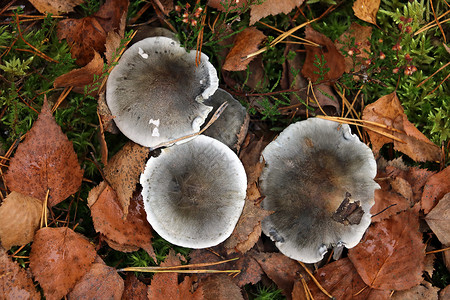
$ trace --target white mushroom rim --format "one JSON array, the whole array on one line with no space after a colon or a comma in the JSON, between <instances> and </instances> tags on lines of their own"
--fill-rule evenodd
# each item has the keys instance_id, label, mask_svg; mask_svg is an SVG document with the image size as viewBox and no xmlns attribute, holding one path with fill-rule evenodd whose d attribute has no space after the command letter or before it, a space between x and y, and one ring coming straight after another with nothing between
<instances>
[{"instance_id":1,"label":"white mushroom rim","mask_svg":"<svg viewBox=\"0 0 450 300\"><path fill-rule=\"evenodd\" d=\"M263 232L271 238L282 253L291 258L312 264L321 260L329 247L352 248L358 244L371 221L370 209L374 202L374 190L380 187L374 180L377 170L372 151L354 135L352 134L348 125L316 118L310 119L292 124L288 127L261 152L266 164L260 178L262 195L266 196L262 203L263 208L275 212L263 220L262 225Z\"/></svg>"},{"instance_id":2,"label":"white mushroom rim","mask_svg":"<svg viewBox=\"0 0 450 300\"><path fill-rule=\"evenodd\" d=\"M111 72L108 79L106 89L106 100L117 126L123 134L136 143L152 148L158 145L198 132L212 108L202 102L211 96L218 89L218 79L216 70L209 61L209 57L202 53L200 64L196 67L195 56L195 51L188 52L175 40L165 37L152 37L137 42L124 52L118 63ZM159 126L148 120L159 120Z\"/></svg>"},{"instance_id":3,"label":"white mushroom rim","mask_svg":"<svg viewBox=\"0 0 450 300\"><path fill-rule=\"evenodd\" d=\"M164 149L158 157L149 159L144 172L139 179L143 188L142 193L148 221L156 232L163 238L173 244L190 248L205 248L214 246L222 242L230 236L234 229L242 212L246 195L247 181L244 167L234 152L221 142L209 137L201 135L190 141Z\"/></svg>"}]
</instances>

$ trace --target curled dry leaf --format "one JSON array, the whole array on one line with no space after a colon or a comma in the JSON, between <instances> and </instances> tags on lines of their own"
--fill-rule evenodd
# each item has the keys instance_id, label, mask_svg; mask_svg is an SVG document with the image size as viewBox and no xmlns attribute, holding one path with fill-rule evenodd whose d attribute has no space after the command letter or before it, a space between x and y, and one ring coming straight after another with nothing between
<instances>
[{"instance_id":1,"label":"curled dry leaf","mask_svg":"<svg viewBox=\"0 0 450 300\"><path fill-rule=\"evenodd\" d=\"M319 59L326 62L323 68L329 68L328 72L324 74L323 80L327 81L330 80L335 80L341 77L345 70L345 62L344 57L336 48L333 42L326 36L316 31L310 26L306 26L305 35L306 39L320 45L320 47L305 45L306 51L306 58L302 70L302 75L307 78L309 78L312 82L316 82L320 76L319 68L317 66L317 59Z\"/></svg>"},{"instance_id":2,"label":"curled dry leaf","mask_svg":"<svg viewBox=\"0 0 450 300\"><path fill-rule=\"evenodd\" d=\"M352 299L356 300L361 299L389 299L390 291L386 290L376 290L371 288L366 285L357 272L351 261L347 258L343 258L318 269L314 276L324 289L336 299ZM330 299L317 286L314 282L310 280L308 286L315 300L316 299Z\"/></svg>"},{"instance_id":3,"label":"curled dry leaf","mask_svg":"<svg viewBox=\"0 0 450 300\"><path fill-rule=\"evenodd\" d=\"M443 245L450 246L450 193L447 193L431 211L426 215L425 219L427 223Z\"/></svg>"},{"instance_id":4,"label":"curled dry leaf","mask_svg":"<svg viewBox=\"0 0 450 300\"><path fill-rule=\"evenodd\" d=\"M246 199L244 206L243 211L235 228L233 232L229 238L224 242L224 246L231 252L239 252L244 253L251 249L256 243L261 235L261 220L272 213L261 208L259 204L257 204L253 201Z\"/></svg>"},{"instance_id":5,"label":"curled dry leaf","mask_svg":"<svg viewBox=\"0 0 450 300\"><path fill-rule=\"evenodd\" d=\"M111 31L107 33L105 45L106 50L105 53L105 57L107 62L109 66L111 66L119 52L118 52L121 44L121 40L124 38L126 22L126 14L124 11L121 18L119 23L119 27L117 31Z\"/></svg>"},{"instance_id":6,"label":"curled dry leaf","mask_svg":"<svg viewBox=\"0 0 450 300\"><path fill-rule=\"evenodd\" d=\"M377 154L383 145L387 143L394 143L394 149L407 155L416 161L438 161L440 158L440 148L434 144L424 135L408 120L403 108L395 92L384 96L373 103L365 107L362 118L364 120L376 122L401 131L405 133L393 132L383 129L380 130L393 135L406 143L402 143L369 130L367 131L371 141L373 151Z\"/></svg>"},{"instance_id":7,"label":"curled dry leaf","mask_svg":"<svg viewBox=\"0 0 450 300\"><path fill-rule=\"evenodd\" d=\"M146 300L147 298L147 289L148 289L146 285L137 279L137 277L131 272L127 274L125 281L124 294L123 292L122 299L125 300Z\"/></svg>"},{"instance_id":8,"label":"curled dry leaf","mask_svg":"<svg viewBox=\"0 0 450 300\"><path fill-rule=\"evenodd\" d=\"M119 27L120 20L124 12L126 12L128 7L128 0L107 0L100 8L97 12L90 16L80 19L67 19L63 20L58 23L57 33L59 40L66 39L71 48L72 57L77 58L76 63L82 67L91 61L94 55L94 51L101 53L105 52L106 37L108 32L115 30Z\"/></svg>"},{"instance_id":9,"label":"curled dry leaf","mask_svg":"<svg viewBox=\"0 0 450 300\"><path fill-rule=\"evenodd\" d=\"M349 55L344 58L345 62L345 72L350 73L352 69L356 72L360 71L362 65L364 61L368 59L371 51L370 48L369 38L371 37L372 31L372 27L359 25L358 23L352 23L350 27L339 37L336 46L341 52L349 53L351 49L350 45L354 44L357 51L353 50L354 55Z\"/></svg>"},{"instance_id":10,"label":"curled dry leaf","mask_svg":"<svg viewBox=\"0 0 450 300\"><path fill-rule=\"evenodd\" d=\"M136 193L135 197L131 200L129 208L129 214L126 220L122 219L123 211L118 202L115 191L107 184L102 183L97 187L92 190L88 198L88 203L92 203L90 208L95 229L106 236L108 244L113 248L119 251L135 251L136 247L143 248L156 262L156 259L151 242L152 236L151 228L147 220L145 211L143 207L143 201L140 193ZM98 196L97 201L93 200L97 194Z\"/></svg>"},{"instance_id":11,"label":"curled dry leaf","mask_svg":"<svg viewBox=\"0 0 450 300\"><path fill-rule=\"evenodd\" d=\"M20 246L28 243L32 241L36 230L39 228L39 223L41 215L42 207L43 206L41 201L35 198L23 195L13 191L5 198L0 208L0 237L1 245L7 250L16 245Z\"/></svg>"},{"instance_id":12,"label":"curled dry leaf","mask_svg":"<svg viewBox=\"0 0 450 300\"><path fill-rule=\"evenodd\" d=\"M193 289L193 281L191 277L186 277L182 283L178 284L178 274L169 272L170 273L156 273L153 277L151 283L148 287L148 300L171 299L176 300L195 299L199 300L203 298L203 292L201 286L192 294L190 289ZM176 256L174 251L170 250L165 260L161 265L163 267L177 266L181 265L179 257Z\"/></svg>"},{"instance_id":13,"label":"curled dry leaf","mask_svg":"<svg viewBox=\"0 0 450 300\"><path fill-rule=\"evenodd\" d=\"M0 283L1 299L29 299L36 300L41 299L39 292L37 292L34 286L33 281L31 277L24 269L20 267L17 263L13 262L4 249L0 245Z\"/></svg>"},{"instance_id":14,"label":"curled dry leaf","mask_svg":"<svg viewBox=\"0 0 450 300\"><path fill-rule=\"evenodd\" d=\"M74 12L73 8L78 5L82 4L85 0L30 0L30 2L40 13L45 14L49 13L53 15L59 15L63 13Z\"/></svg>"},{"instance_id":15,"label":"curled dry leaf","mask_svg":"<svg viewBox=\"0 0 450 300\"><path fill-rule=\"evenodd\" d=\"M361 242L355 247L349 250L348 255L364 282L372 288L386 290L407 290L418 284L422 281L422 271L424 270L425 246L422 241L422 236L419 230L419 221L417 209L410 209L386 220L376 223L369 228Z\"/></svg>"},{"instance_id":16,"label":"curled dry leaf","mask_svg":"<svg viewBox=\"0 0 450 300\"><path fill-rule=\"evenodd\" d=\"M81 68L73 70L56 78L54 82L54 87L61 87L74 86L73 91L80 93L84 93L84 86L94 83L94 75L100 76L102 73L103 64L104 62L100 55L94 50L94 56L90 62L85 66Z\"/></svg>"},{"instance_id":17,"label":"curled dry leaf","mask_svg":"<svg viewBox=\"0 0 450 300\"><path fill-rule=\"evenodd\" d=\"M450 166L440 172L430 177L426 183L423 192L421 202L421 207L424 211L425 214L429 213L430 211L444 195L450 192Z\"/></svg>"},{"instance_id":18,"label":"curled dry leaf","mask_svg":"<svg viewBox=\"0 0 450 300\"><path fill-rule=\"evenodd\" d=\"M56 122L51 113L50 109L45 99L41 112L28 133L24 142L19 145L14 156L11 160L10 166L6 175L6 181L9 189L38 199L44 201L47 191L50 190L48 201L48 206L51 207L59 203L77 191L81 184L83 175L75 152L73 146Z\"/></svg>"},{"instance_id":19,"label":"curled dry leaf","mask_svg":"<svg viewBox=\"0 0 450 300\"><path fill-rule=\"evenodd\" d=\"M250 62L254 57L249 58L245 59L246 56L258 50L259 44L265 39L265 35L260 31L254 27L248 27L236 35L234 45L226 57L223 69L229 71L241 71L245 70Z\"/></svg>"},{"instance_id":20,"label":"curled dry leaf","mask_svg":"<svg viewBox=\"0 0 450 300\"><path fill-rule=\"evenodd\" d=\"M115 269L108 266L103 263L93 263L90 269L77 283L73 289L68 295L68 299L113 299L120 300L124 291L124 281L120 276Z\"/></svg>"},{"instance_id":21,"label":"curled dry leaf","mask_svg":"<svg viewBox=\"0 0 450 300\"><path fill-rule=\"evenodd\" d=\"M35 278L41 286L47 299L60 299L66 295L74 287L78 280L84 276L89 270L96 257L96 252L93 245L81 235L68 228L53 228L45 227L37 231L31 248L30 259L30 268Z\"/></svg>"},{"instance_id":22,"label":"curled dry leaf","mask_svg":"<svg viewBox=\"0 0 450 300\"><path fill-rule=\"evenodd\" d=\"M305 0L266 0L260 4L251 6L250 19L250 25L252 25L261 19L270 15L276 15L282 13L288 14L290 12L296 7L299 7Z\"/></svg>"},{"instance_id":23,"label":"curled dry leaf","mask_svg":"<svg viewBox=\"0 0 450 300\"><path fill-rule=\"evenodd\" d=\"M353 5L353 10L355 14L355 16L362 20L372 24L376 25L376 17L380 4L380 0L356 0Z\"/></svg>"},{"instance_id":24,"label":"curled dry leaf","mask_svg":"<svg viewBox=\"0 0 450 300\"><path fill-rule=\"evenodd\" d=\"M123 148L110 159L104 170L105 177L111 186L117 193L118 200L123 210L124 217L126 218L128 213L128 208L133 192L136 188L136 184L138 183L140 174L143 172L149 152L149 147L144 147L130 141L122 147Z\"/></svg>"},{"instance_id":25,"label":"curled dry leaf","mask_svg":"<svg viewBox=\"0 0 450 300\"><path fill-rule=\"evenodd\" d=\"M210 276L200 282L200 286L203 291L203 299L208 300L226 299L231 300L244 300L239 287L234 283L231 277L224 274L214 276Z\"/></svg>"}]
</instances>

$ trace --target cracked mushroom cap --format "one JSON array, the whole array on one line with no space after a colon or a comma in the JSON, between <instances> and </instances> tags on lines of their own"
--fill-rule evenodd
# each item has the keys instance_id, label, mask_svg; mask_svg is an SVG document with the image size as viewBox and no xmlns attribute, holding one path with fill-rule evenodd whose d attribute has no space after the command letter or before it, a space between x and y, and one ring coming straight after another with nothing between
<instances>
[{"instance_id":1,"label":"cracked mushroom cap","mask_svg":"<svg viewBox=\"0 0 450 300\"><path fill-rule=\"evenodd\" d=\"M263 220L262 225L263 232L275 242L280 251L288 257L308 263L313 263L321 260L329 247L342 248L352 248L358 244L371 221L370 209L374 203L374 190L380 187L374 180L377 171L375 159L370 148L360 141L357 136L352 134L348 125L317 118L311 118L290 125L272 142L261 152L266 165L260 178L262 194L266 196L262 203L263 208L275 212Z\"/></svg>"},{"instance_id":2,"label":"cracked mushroom cap","mask_svg":"<svg viewBox=\"0 0 450 300\"><path fill-rule=\"evenodd\" d=\"M170 38L159 36L145 39L134 44L124 52L121 58L109 76L106 89L106 100L117 126L123 134L133 141L144 146L155 148L159 145L199 131L212 108L202 103L218 89L218 79L216 71L206 55L202 54L199 66L195 64L195 51L188 52L176 41Z\"/></svg>"},{"instance_id":3,"label":"cracked mushroom cap","mask_svg":"<svg viewBox=\"0 0 450 300\"><path fill-rule=\"evenodd\" d=\"M191 248L204 248L214 246L222 242L230 236L236 225L243 209L246 193L247 181L244 167L234 152L224 144L212 138L201 135L191 141L164 149L159 156L150 158L140 179L147 218L154 230L162 237L173 244Z\"/></svg>"},{"instance_id":4,"label":"cracked mushroom cap","mask_svg":"<svg viewBox=\"0 0 450 300\"><path fill-rule=\"evenodd\" d=\"M218 88L217 90L209 99L205 100L205 104L213 107L213 111L216 111L225 101L229 104L220 116L210 127L205 130L203 134L215 138L233 149L239 151L240 145L245 137L248 128L249 120L250 119L245 108L241 104L241 103L225 90ZM206 123L211 119L212 113L205 122Z\"/></svg>"}]
</instances>

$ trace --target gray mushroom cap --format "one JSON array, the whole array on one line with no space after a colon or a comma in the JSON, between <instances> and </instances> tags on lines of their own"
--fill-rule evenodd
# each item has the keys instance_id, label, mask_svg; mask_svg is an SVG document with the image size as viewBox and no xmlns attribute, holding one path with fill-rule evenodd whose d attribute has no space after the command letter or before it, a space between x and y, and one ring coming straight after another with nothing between
<instances>
[{"instance_id":1,"label":"gray mushroom cap","mask_svg":"<svg viewBox=\"0 0 450 300\"><path fill-rule=\"evenodd\" d=\"M233 149L239 150L239 146L246 134L248 129L249 117L245 108L230 94L226 91L220 88L218 88L214 94L208 99L204 101L205 104L213 107L213 111L216 111L225 101L229 104L220 116L203 134L215 138ZM212 115L212 112L205 122L206 124Z\"/></svg>"},{"instance_id":2,"label":"gray mushroom cap","mask_svg":"<svg viewBox=\"0 0 450 300\"><path fill-rule=\"evenodd\" d=\"M263 220L262 225L263 232L273 240L280 251L288 257L308 263L313 263L321 260L329 247L341 247L352 248L358 244L371 221L370 209L374 203L374 190L380 187L374 180L377 170L372 151L354 135L352 134L348 125L317 118L311 118L290 125L272 142L261 152L266 164L260 178L262 194L266 196L262 203L263 208L275 212ZM356 222L349 222L338 210L345 199L357 207L360 214Z\"/></svg>"},{"instance_id":3,"label":"gray mushroom cap","mask_svg":"<svg viewBox=\"0 0 450 300\"><path fill-rule=\"evenodd\" d=\"M209 98L216 90L218 86L218 79L216 71L206 55L202 54L199 66L195 65L195 51L188 53L179 43L169 38L160 36L145 39L136 43L126 50L108 78L106 90L106 100L117 126L124 135L135 142L141 145L154 148L158 145L199 131L212 107L203 104L204 99Z\"/></svg>"},{"instance_id":4,"label":"gray mushroom cap","mask_svg":"<svg viewBox=\"0 0 450 300\"><path fill-rule=\"evenodd\" d=\"M140 178L140 182L143 187L142 193L148 221L156 232L162 237L173 244L191 248L205 248L219 244L229 237L234 229L242 212L246 193L247 181L244 167L234 152L224 144L212 138L201 135L191 141L164 149L158 158L150 158L143 173Z\"/></svg>"}]
</instances>

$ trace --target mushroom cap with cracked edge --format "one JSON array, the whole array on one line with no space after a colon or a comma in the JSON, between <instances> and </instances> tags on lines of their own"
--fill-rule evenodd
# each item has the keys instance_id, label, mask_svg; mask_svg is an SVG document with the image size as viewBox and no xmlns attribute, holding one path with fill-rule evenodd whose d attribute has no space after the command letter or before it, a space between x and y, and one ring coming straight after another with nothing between
<instances>
[{"instance_id":1,"label":"mushroom cap with cracked edge","mask_svg":"<svg viewBox=\"0 0 450 300\"><path fill-rule=\"evenodd\" d=\"M215 122L203 132L203 134L214 138L229 146L231 149L238 149L240 142L239 137L245 137L248 127L249 118L246 110L239 101L226 91L220 88L218 88L216 92L208 99L203 103L213 107L212 111L205 122L207 125L213 114L224 102L229 103L227 107Z\"/></svg>"},{"instance_id":2,"label":"mushroom cap with cracked edge","mask_svg":"<svg viewBox=\"0 0 450 300\"><path fill-rule=\"evenodd\" d=\"M169 38L160 36L145 39L136 43L124 52L121 58L109 76L106 89L106 100L117 126L123 134L136 143L153 148L159 145L184 136L198 132L212 107L204 105L203 101L211 96L218 87L218 80L217 73L206 55L202 54L200 64L196 67L194 50L189 53L177 42Z\"/></svg>"},{"instance_id":3,"label":"mushroom cap with cracked edge","mask_svg":"<svg viewBox=\"0 0 450 300\"><path fill-rule=\"evenodd\" d=\"M140 182L143 187L142 193L148 221L156 232L166 240L173 244L196 249L211 247L220 243L230 236L234 229L242 212L246 195L247 180L243 165L235 153L224 144L212 138L201 135L188 142L163 149L159 156L150 158L143 173L140 178Z\"/></svg>"},{"instance_id":4,"label":"mushroom cap with cracked edge","mask_svg":"<svg viewBox=\"0 0 450 300\"><path fill-rule=\"evenodd\" d=\"M374 203L374 192L379 186L374 180L377 170L376 163L372 152L368 146L361 142L357 136L352 134L348 125L317 118L311 118L290 125L261 152L266 164L260 178L261 191L265 198L262 202L263 209L275 212L262 221L263 232L273 240L280 251L288 257L307 263L314 263L320 261L330 246L343 245L350 249L358 244L371 221L370 209ZM351 201L359 201L364 213L359 224L348 225L335 221L332 217L346 196L349 192Z\"/></svg>"}]
</instances>

